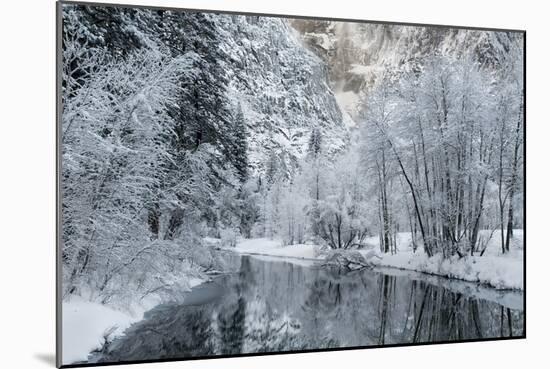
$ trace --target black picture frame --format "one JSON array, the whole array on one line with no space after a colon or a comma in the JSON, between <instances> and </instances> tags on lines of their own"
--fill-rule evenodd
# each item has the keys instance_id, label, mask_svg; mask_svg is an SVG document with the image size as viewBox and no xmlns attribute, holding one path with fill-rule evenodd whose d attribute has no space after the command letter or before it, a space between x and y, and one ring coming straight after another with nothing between
<instances>
[{"instance_id":1,"label":"black picture frame","mask_svg":"<svg viewBox=\"0 0 550 369\"><path fill-rule=\"evenodd\" d=\"M324 17L289 14L256 13L252 12L157 6L106 3L98 2L75 1L57 1L56 12L56 156L56 282L56 365L60 368L73 368L118 365L218 359L237 357L252 357L293 354L359 350L370 349L434 345L475 342L502 341L525 339L527 335L527 291L526 287L527 277L527 265L526 261L527 249L527 190L527 130L526 126L527 116L527 78L526 56L527 52L527 31L519 29L493 28L437 24L416 23L358 19ZM61 136L61 118L63 109L61 88L62 62L62 34L63 30L62 9L63 5L77 5L173 11L200 13L287 18L310 20L332 21L387 25L444 28L450 28L460 30L469 30L507 32L519 33L523 38L523 143L523 179L524 183L523 210L524 227L523 238L524 251L523 258L523 299L524 325L523 334L519 336L427 342L417 343L406 343L318 349L296 350L291 351L250 353L226 355L200 356L175 358L111 362L103 363L63 364L62 359L62 290L61 286L62 276L62 218L61 203L63 195L61 188L62 149Z\"/></svg>"}]
</instances>

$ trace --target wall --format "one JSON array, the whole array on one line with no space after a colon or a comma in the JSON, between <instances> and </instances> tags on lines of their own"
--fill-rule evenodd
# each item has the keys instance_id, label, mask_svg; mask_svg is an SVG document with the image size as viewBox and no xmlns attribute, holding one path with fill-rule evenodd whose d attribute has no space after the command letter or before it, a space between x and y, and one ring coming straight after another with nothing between
<instances>
[{"instance_id":1,"label":"wall","mask_svg":"<svg viewBox=\"0 0 550 369\"><path fill-rule=\"evenodd\" d=\"M54 351L55 211L55 135L54 127L55 99L55 3L51 0L11 1L3 4L1 15L1 110L0 159L2 163L0 199L2 297L1 314L2 368L24 368L52 367ZM528 30L528 103L528 205L528 289L527 340L516 341L446 345L246 358L144 365L148 368L183 368L206 369L223 367L227 369L286 368L316 367L320 369L347 366L427 368L461 368L466 366L481 367L516 368L543 357L548 331L545 263L549 258L546 240L546 186L548 124L546 117L546 88L548 84L548 32L543 5L535 6L523 1L495 1L463 0L444 3L436 1L398 1L382 0L375 2L348 0L329 1L301 0L256 1L252 0L127 0L136 4L173 6L348 18L524 29Z\"/></svg>"}]
</instances>

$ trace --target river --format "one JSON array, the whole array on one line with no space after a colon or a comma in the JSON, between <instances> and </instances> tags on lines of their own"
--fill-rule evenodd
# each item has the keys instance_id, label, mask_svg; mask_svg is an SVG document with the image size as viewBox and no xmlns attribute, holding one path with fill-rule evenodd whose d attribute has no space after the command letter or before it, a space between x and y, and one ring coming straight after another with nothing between
<instances>
[{"instance_id":1,"label":"river","mask_svg":"<svg viewBox=\"0 0 550 369\"><path fill-rule=\"evenodd\" d=\"M233 255L229 256L234 272L216 277L213 281L200 285L187 294L182 303L161 304L145 314L144 319L129 328L124 336L114 341L100 353L93 354L88 362L104 362L167 359L239 354L414 343L457 341L522 336L524 327L523 296L521 292L495 290L470 283L389 269L367 269L351 272L321 267L309 262L292 262L271 258Z\"/></svg>"}]
</instances>

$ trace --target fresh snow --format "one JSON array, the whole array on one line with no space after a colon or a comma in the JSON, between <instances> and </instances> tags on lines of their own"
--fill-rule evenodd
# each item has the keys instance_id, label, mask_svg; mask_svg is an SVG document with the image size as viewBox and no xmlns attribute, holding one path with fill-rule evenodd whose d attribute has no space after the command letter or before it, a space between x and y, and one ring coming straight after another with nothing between
<instances>
[{"instance_id":1,"label":"fresh snow","mask_svg":"<svg viewBox=\"0 0 550 369\"><path fill-rule=\"evenodd\" d=\"M373 262L378 265L383 266L414 271L484 284L499 289L523 289L523 264L522 259L518 259L499 256L467 256L461 259L456 256L449 259L444 259L439 254L429 258L423 251L419 250L415 253L409 250L405 250L393 255L380 255L381 259L374 258Z\"/></svg>"},{"instance_id":2,"label":"fresh snow","mask_svg":"<svg viewBox=\"0 0 550 369\"><path fill-rule=\"evenodd\" d=\"M62 311L63 311L62 324L62 348L64 364L69 364L80 361L86 361L90 352L100 349L106 340L112 340L114 337L122 335L125 330L133 323L140 320L142 316L125 313L95 302L91 302L77 296L73 296L68 302L63 302ZM107 333L112 330L110 334Z\"/></svg>"},{"instance_id":3,"label":"fresh snow","mask_svg":"<svg viewBox=\"0 0 550 369\"><path fill-rule=\"evenodd\" d=\"M303 259L317 259L319 250L319 245L301 244L287 246L283 246L281 241L275 240L271 240L267 238L259 238L257 239L247 239L238 243L234 250L239 253L281 257Z\"/></svg>"},{"instance_id":4,"label":"fresh snow","mask_svg":"<svg viewBox=\"0 0 550 369\"><path fill-rule=\"evenodd\" d=\"M99 350L105 343L123 335L126 329L134 323L143 319L144 313L161 303L160 299L152 296L135 303L129 308L101 304L80 296L73 296L62 302L62 350L63 364L66 365L81 361L87 361L89 355L92 351ZM188 281L191 288L200 284L205 281L198 278L193 278Z\"/></svg>"},{"instance_id":5,"label":"fresh snow","mask_svg":"<svg viewBox=\"0 0 550 369\"><path fill-rule=\"evenodd\" d=\"M483 256L466 256L462 258L455 256L449 259L445 259L440 255L436 255L430 258L420 249L414 253L410 247L410 233L399 233L397 238L398 244L398 251L395 255L378 253L379 258L373 258L373 263L382 266L415 271L450 278L479 283L499 289L510 289L523 290L524 286L523 273L523 230L514 230L514 237L510 252L505 255L501 255L499 235L496 231L489 240L486 252ZM367 241L378 250L378 238L372 238ZM487 231L481 231L481 237L489 238L491 233ZM362 253L368 252L361 249Z\"/></svg>"}]
</instances>

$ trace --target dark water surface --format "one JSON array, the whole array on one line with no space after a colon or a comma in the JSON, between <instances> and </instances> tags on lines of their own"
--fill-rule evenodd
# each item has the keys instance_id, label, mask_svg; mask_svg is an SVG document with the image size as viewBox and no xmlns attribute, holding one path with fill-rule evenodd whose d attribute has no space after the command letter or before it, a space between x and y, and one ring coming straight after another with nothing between
<instances>
[{"instance_id":1,"label":"dark water surface","mask_svg":"<svg viewBox=\"0 0 550 369\"><path fill-rule=\"evenodd\" d=\"M366 270L346 273L342 271L247 256L230 258L235 268L235 273L218 277L213 281L197 287L186 296L183 303L160 305L147 313L144 320L128 328L125 336L116 340L100 354L90 357L90 362L103 362L184 358L203 356L394 344L446 341L517 336L522 336L524 327L523 293L506 292L480 287L474 284L390 270Z\"/></svg>"}]
</instances>

